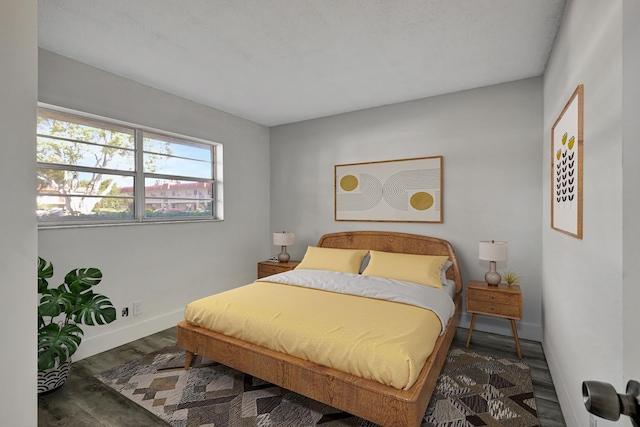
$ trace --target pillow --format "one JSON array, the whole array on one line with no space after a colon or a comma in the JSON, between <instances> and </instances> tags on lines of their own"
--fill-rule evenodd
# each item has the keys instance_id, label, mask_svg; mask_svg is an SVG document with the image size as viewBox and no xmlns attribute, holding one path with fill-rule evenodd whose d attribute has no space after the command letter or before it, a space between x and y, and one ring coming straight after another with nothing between
<instances>
[{"instance_id":1,"label":"pillow","mask_svg":"<svg viewBox=\"0 0 640 427\"><path fill-rule=\"evenodd\" d=\"M302 260L296 269L328 270L356 274L358 274L362 259L367 254L368 250L360 250L340 249L316 247L309 246Z\"/></svg>"},{"instance_id":2,"label":"pillow","mask_svg":"<svg viewBox=\"0 0 640 427\"><path fill-rule=\"evenodd\" d=\"M439 289L443 289L441 277L441 270L449 258L446 256L440 256L418 255L398 253L392 253L376 251L370 251L370 261L367 267L362 274L365 276L376 276L386 278L412 282L421 284Z\"/></svg>"},{"instance_id":3,"label":"pillow","mask_svg":"<svg viewBox=\"0 0 640 427\"><path fill-rule=\"evenodd\" d=\"M365 270L370 260L370 255L368 251L367 253L362 259L359 269L359 274L362 274L364 270Z\"/></svg>"},{"instance_id":4,"label":"pillow","mask_svg":"<svg viewBox=\"0 0 640 427\"><path fill-rule=\"evenodd\" d=\"M441 276L441 282L445 288L448 283L448 280L446 276L447 271L453 264L451 261L447 260L443 266L440 272Z\"/></svg>"}]
</instances>

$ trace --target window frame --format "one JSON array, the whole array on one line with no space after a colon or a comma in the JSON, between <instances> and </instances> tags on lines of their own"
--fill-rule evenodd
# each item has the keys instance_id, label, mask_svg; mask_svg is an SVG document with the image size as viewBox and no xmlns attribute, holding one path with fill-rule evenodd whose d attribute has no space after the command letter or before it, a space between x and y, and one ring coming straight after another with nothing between
<instances>
[{"instance_id":1,"label":"window frame","mask_svg":"<svg viewBox=\"0 0 640 427\"><path fill-rule=\"evenodd\" d=\"M100 217L92 218L41 221L37 220L38 228L94 227L99 226L201 222L223 221L222 154L223 147L221 143L167 131L120 120L114 119L44 103L38 102L36 115L40 116L40 109L48 110L90 120L109 127L118 126L125 127L133 131L134 139L134 149L122 148L133 152L134 160L134 169L130 171L126 170L94 167L56 163L40 162L36 160L37 169L43 168L48 169L129 176L133 178L133 196L121 196L128 199L133 198L134 207L133 212L133 218L125 218L121 219ZM150 133L155 135L208 146L211 151L211 179L188 176L174 175L144 171L144 141L143 137L145 133ZM145 199L162 198L158 196L147 196L145 182L149 178L211 183L211 197L200 200L211 201L211 216L145 217L146 211ZM81 142L62 137L54 137L58 139L73 142ZM52 138L52 136L38 134L36 129L36 137ZM101 145L91 142L85 142L90 145ZM37 190L37 198L41 195ZM174 144L180 144L177 140Z\"/></svg>"}]
</instances>

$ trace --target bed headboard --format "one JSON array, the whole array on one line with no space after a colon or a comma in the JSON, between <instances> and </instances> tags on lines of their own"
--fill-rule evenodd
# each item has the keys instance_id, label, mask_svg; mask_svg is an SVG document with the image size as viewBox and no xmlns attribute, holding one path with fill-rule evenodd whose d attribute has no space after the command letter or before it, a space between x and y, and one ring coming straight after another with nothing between
<instances>
[{"instance_id":1,"label":"bed headboard","mask_svg":"<svg viewBox=\"0 0 640 427\"><path fill-rule=\"evenodd\" d=\"M319 247L346 249L363 249L402 253L425 255L446 255L453 264L447 273L447 278L455 281L458 294L462 291L462 278L459 263L453 247L448 241L433 237L394 232L374 231L351 231L326 234L321 237L318 243Z\"/></svg>"}]
</instances>

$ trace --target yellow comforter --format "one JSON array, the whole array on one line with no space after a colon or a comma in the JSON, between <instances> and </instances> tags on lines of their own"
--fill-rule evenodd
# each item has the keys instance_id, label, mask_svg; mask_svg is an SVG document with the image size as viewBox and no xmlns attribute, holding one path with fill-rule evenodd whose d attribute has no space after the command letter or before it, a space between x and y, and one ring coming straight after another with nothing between
<instances>
[{"instance_id":1,"label":"yellow comforter","mask_svg":"<svg viewBox=\"0 0 640 427\"><path fill-rule=\"evenodd\" d=\"M441 331L441 322L432 311L406 304L268 282L258 282L195 301L186 306L185 318L189 323L342 371L379 382L400 389L408 389L414 384Z\"/></svg>"}]
</instances>

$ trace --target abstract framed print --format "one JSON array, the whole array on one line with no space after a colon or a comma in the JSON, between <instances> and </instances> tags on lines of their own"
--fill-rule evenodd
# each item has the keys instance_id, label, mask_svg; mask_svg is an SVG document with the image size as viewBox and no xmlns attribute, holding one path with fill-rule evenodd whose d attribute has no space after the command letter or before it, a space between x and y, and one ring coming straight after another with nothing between
<instances>
[{"instance_id":1,"label":"abstract framed print","mask_svg":"<svg viewBox=\"0 0 640 427\"><path fill-rule=\"evenodd\" d=\"M551 227L556 230L579 239L583 238L583 126L584 86L579 84L553 126L551 132L552 145L551 150Z\"/></svg>"},{"instance_id":2,"label":"abstract framed print","mask_svg":"<svg viewBox=\"0 0 640 427\"><path fill-rule=\"evenodd\" d=\"M414 222L426 222L439 223L443 222L442 205L442 183L443 179L442 156L337 165L335 169L334 213L336 221Z\"/></svg>"}]
</instances>

